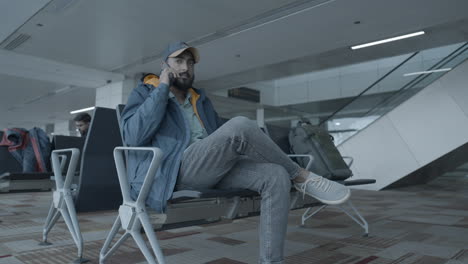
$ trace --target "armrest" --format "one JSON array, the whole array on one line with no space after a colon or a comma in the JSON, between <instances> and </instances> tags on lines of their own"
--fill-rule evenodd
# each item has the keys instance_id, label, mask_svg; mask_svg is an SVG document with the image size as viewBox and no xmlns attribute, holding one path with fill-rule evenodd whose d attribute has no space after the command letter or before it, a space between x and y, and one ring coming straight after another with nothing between
<instances>
[{"instance_id":1,"label":"armrest","mask_svg":"<svg viewBox=\"0 0 468 264\"><path fill-rule=\"evenodd\" d=\"M67 156L65 155L59 155L59 158L61 166L61 170L64 171L67 159ZM73 153L72 154L73 156Z\"/></svg>"},{"instance_id":2,"label":"armrest","mask_svg":"<svg viewBox=\"0 0 468 264\"><path fill-rule=\"evenodd\" d=\"M147 151L153 153L153 157L146 175L141 189L136 202L137 207L144 208L145 204L146 197L147 197L153 182L156 171L160 165L162 159L163 153L159 148L153 147L116 147L114 150L114 157L116 165L117 172L122 192L123 199L124 203L131 203L133 202L130 196L130 187L128 182L124 159L124 151L128 150L133 151Z\"/></svg>"},{"instance_id":3,"label":"armrest","mask_svg":"<svg viewBox=\"0 0 468 264\"><path fill-rule=\"evenodd\" d=\"M291 158L296 157L305 158L309 158L309 160L305 168L307 170L309 170L310 166L312 165L313 157L312 155L306 154L288 154L287 156Z\"/></svg>"},{"instance_id":4,"label":"armrest","mask_svg":"<svg viewBox=\"0 0 468 264\"><path fill-rule=\"evenodd\" d=\"M354 159L350 156L342 156L343 159L348 159L349 161L347 164L348 167L351 167L353 163Z\"/></svg>"},{"instance_id":5,"label":"armrest","mask_svg":"<svg viewBox=\"0 0 468 264\"><path fill-rule=\"evenodd\" d=\"M61 149L52 151L51 158L52 166L57 189L60 188L64 188L68 189L70 187L75 171L80 153L80 150L77 148L71 148L67 149ZM70 161L65 178L64 180L62 177L62 172L64 168L65 164L67 160L65 155L58 155L62 153L66 153L71 151L71 156Z\"/></svg>"}]
</instances>

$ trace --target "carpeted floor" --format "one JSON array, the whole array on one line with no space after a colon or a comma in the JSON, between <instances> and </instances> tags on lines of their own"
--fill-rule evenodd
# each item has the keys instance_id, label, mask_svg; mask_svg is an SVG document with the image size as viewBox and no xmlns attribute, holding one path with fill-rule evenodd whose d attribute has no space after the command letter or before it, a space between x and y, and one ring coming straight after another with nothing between
<instances>
[{"instance_id":1,"label":"carpeted floor","mask_svg":"<svg viewBox=\"0 0 468 264\"><path fill-rule=\"evenodd\" d=\"M328 208L307 221L306 227L299 227L302 210L291 211L285 251L286 263L323 264L408 264L412 263L425 264L468 264L468 177L455 177L443 176L428 184L378 192L359 190L353 190L352 200L354 204L362 213L370 224L370 237L362 237L363 230L343 213L335 208ZM0 264L56 264L71 263L76 257L76 248L65 225L62 220L54 227L49 236L49 240L54 245L42 247L37 244L41 241L43 224L51 201L51 192L34 192L30 193L0 193ZM231 221L226 221L208 225L169 230L157 233L168 264L206 263L213 264L228 264L257 263L258 253L258 237L257 232L258 216ZM98 263L99 251L116 215L116 212L79 214L79 220L85 241L84 257L90 259L90 263ZM129 239L107 263L146 263L133 240Z\"/></svg>"}]
</instances>

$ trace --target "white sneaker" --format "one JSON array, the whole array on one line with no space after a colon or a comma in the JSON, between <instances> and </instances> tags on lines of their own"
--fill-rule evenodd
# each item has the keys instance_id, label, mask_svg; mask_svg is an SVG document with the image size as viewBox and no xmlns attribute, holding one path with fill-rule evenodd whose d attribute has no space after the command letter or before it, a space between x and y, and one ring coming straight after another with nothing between
<instances>
[{"instance_id":1,"label":"white sneaker","mask_svg":"<svg viewBox=\"0 0 468 264\"><path fill-rule=\"evenodd\" d=\"M332 181L320 176L316 175L310 172L309 175L305 182L297 183L294 184L295 188L299 191L312 197L326 204L340 204L346 202L349 198L351 193L349 188L339 183Z\"/></svg>"}]
</instances>

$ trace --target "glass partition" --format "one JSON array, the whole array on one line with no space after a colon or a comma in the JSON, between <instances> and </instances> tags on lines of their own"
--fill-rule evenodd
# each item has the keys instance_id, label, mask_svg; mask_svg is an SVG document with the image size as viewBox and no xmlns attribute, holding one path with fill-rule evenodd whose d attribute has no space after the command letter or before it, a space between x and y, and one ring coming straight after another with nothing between
<instances>
[{"instance_id":1,"label":"glass partition","mask_svg":"<svg viewBox=\"0 0 468 264\"><path fill-rule=\"evenodd\" d=\"M396 67L386 76L366 89L358 96L352 99L346 104L337 110L331 115L321 122L321 125L326 125L336 139L335 144L338 145L396 107L458 65L468 58L468 44L464 43L444 50L447 54L442 60L434 61L424 59L425 56L430 56L434 53L436 49L419 52L412 55L401 64ZM428 62L434 63L428 67ZM423 61L427 63L420 63Z\"/></svg>"}]
</instances>

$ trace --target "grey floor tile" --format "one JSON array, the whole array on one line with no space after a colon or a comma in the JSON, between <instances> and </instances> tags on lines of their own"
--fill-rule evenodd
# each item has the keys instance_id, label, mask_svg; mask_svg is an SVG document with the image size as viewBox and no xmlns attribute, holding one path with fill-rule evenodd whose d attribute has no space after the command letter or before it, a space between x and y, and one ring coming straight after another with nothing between
<instances>
[{"instance_id":1,"label":"grey floor tile","mask_svg":"<svg viewBox=\"0 0 468 264\"><path fill-rule=\"evenodd\" d=\"M0 264L24 264L24 262L22 262L14 257L3 257L1 258L0 259Z\"/></svg>"},{"instance_id":2,"label":"grey floor tile","mask_svg":"<svg viewBox=\"0 0 468 264\"><path fill-rule=\"evenodd\" d=\"M353 202L370 223L370 237L361 237L362 229L337 208L330 207L307 221L306 227L299 227L301 215L305 209L291 211L288 226L288 233L285 248L286 263L305 264L354 264L358 263L379 264L453 264L468 263L468 179L437 179L429 184L379 192L360 190L353 190ZM41 248L36 247L42 236L42 228L50 202L51 192L40 192L36 193L22 193L0 194L0 249L0 264L61 264L70 262L75 256L76 248L66 227L62 220L53 228L49 236L52 246ZM160 240L168 264L203 264L212 261L234 261L246 263L257 263L259 245L258 236L258 216L231 221L227 220L207 225L195 226L167 231L170 237ZM105 238L117 214L112 211L79 214L79 219L85 241L85 257L91 259L91 263L98 263L99 253ZM117 252L109 263L123 264L138 263L146 263L133 240L129 239ZM208 239L220 236L225 243Z\"/></svg>"},{"instance_id":3,"label":"grey floor tile","mask_svg":"<svg viewBox=\"0 0 468 264\"><path fill-rule=\"evenodd\" d=\"M444 258L448 259L455 255L455 254L461 250L459 248L455 248L444 246L434 245L425 243L413 242L402 242L383 250L375 255L391 259L397 259L403 256L408 253L416 253L422 255Z\"/></svg>"},{"instance_id":4,"label":"grey floor tile","mask_svg":"<svg viewBox=\"0 0 468 264\"><path fill-rule=\"evenodd\" d=\"M415 213L411 214L413 215L403 215L392 217L389 219L396 221L401 221L405 222L434 224L443 225L452 225L458 222L464 218L460 216L457 216L434 215L433 212L428 218L428 215L415 215Z\"/></svg>"}]
</instances>

